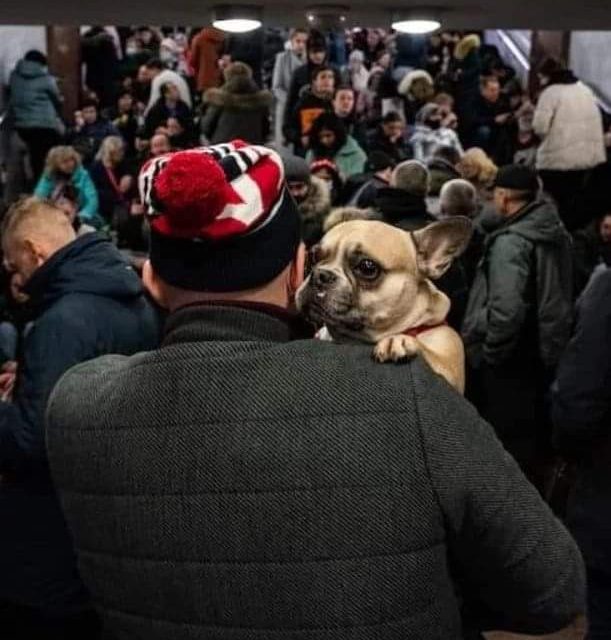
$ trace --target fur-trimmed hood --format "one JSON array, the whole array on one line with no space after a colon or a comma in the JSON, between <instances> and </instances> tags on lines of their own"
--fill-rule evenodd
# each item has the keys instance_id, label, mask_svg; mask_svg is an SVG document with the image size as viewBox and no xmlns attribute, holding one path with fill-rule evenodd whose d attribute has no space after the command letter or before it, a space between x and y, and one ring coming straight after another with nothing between
<instances>
[{"instance_id":1,"label":"fur-trimmed hood","mask_svg":"<svg viewBox=\"0 0 611 640\"><path fill-rule=\"evenodd\" d=\"M303 220L312 221L316 220L322 222L329 213L331 206L331 195L325 186L324 182L319 178L312 176L310 180L309 191L305 200L298 204L299 211Z\"/></svg>"},{"instance_id":2,"label":"fur-trimmed hood","mask_svg":"<svg viewBox=\"0 0 611 640\"><path fill-rule=\"evenodd\" d=\"M472 35L465 36L456 46L454 54L455 58L460 61L465 60L471 51L475 49L479 49L481 46L481 40L479 36L475 34L470 34Z\"/></svg>"},{"instance_id":3,"label":"fur-trimmed hood","mask_svg":"<svg viewBox=\"0 0 611 640\"><path fill-rule=\"evenodd\" d=\"M427 72L423 70L415 70L406 74L401 81L398 87L398 93L403 96L410 94L412 87L415 81L420 80L424 81L432 87L434 87L434 82L432 76Z\"/></svg>"},{"instance_id":4,"label":"fur-trimmed hood","mask_svg":"<svg viewBox=\"0 0 611 640\"><path fill-rule=\"evenodd\" d=\"M204 102L213 106L232 109L249 111L270 107L272 103L273 99L271 92L264 90L260 90L254 81L247 76L243 75L232 76L221 88L212 88L207 90L204 95Z\"/></svg>"},{"instance_id":5,"label":"fur-trimmed hood","mask_svg":"<svg viewBox=\"0 0 611 640\"><path fill-rule=\"evenodd\" d=\"M381 220L381 215L373 209L363 209L349 206L347 207L342 207L334 208L325 219L323 226L324 233L326 233L336 226L345 222L357 220Z\"/></svg>"}]
</instances>

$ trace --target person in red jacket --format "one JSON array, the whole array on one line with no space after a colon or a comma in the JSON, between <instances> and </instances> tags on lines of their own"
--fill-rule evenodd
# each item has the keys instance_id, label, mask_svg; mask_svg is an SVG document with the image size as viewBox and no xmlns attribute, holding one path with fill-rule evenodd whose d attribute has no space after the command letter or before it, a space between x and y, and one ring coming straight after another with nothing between
<instances>
[{"instance_id":1,"label":"person in red jacket","mask_svg":"<svg viewBox=\"0 0 611 640\"><path fill-rule=\"evenodd\" d=\"M222 32L212 27L206 27L193 39L190 50L190 63L192 66L195 74L197 90L201 92L221 84L222 76L218 61L222 54L225 39Z\"/></svg>"}]
</instances>

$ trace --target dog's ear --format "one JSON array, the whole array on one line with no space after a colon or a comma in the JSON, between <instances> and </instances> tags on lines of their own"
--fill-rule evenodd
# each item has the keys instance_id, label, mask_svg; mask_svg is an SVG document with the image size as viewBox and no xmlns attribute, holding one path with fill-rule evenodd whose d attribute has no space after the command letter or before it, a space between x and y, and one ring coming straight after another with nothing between
<instances>
[{"instance_id":1,"label":"dog's ear","mask_svg":"<svg viewBox=\"0 0 611 640\"><path fill-rule=\"evenodd\" d=\"M419 271L426 277L434 280L440 278L449 268L453 260L464 252L468 245L472 235L473 229L471 221L465 217L454 217L433 223L422 229L412 233L412 237L416 246Z\"/></svg>"}]
</instances>

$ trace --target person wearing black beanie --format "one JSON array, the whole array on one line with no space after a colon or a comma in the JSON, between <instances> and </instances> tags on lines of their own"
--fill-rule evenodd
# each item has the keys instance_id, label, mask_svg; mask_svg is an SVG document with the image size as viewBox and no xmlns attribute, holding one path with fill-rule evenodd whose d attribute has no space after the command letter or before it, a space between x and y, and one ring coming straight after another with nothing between
<instances>
[{"instance_id":1,"label":"person wearing black beanie","mask_svg":"<svg viewBox=\"0 0 611 640\"><path fill-rule=\"evenodd\" d=\"M513 165L500 168L494 186L494 203L502 222L486 239L472 288L462 332L471 373L471 399L484 417L493 425L504 445L536 483L541 457L547 455L549 418L545 409L546 392L571 331L573 313L571 240L553 203L540 197L540 182L534 170L523 166Z\"/></svg>"}]
</instances>

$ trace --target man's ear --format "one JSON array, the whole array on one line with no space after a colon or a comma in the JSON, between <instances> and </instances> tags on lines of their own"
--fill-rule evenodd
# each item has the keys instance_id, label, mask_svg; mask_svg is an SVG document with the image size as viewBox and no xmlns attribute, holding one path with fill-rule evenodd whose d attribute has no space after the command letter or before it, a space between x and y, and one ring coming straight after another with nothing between
<instances>
[{"instance_id":1,"label":"man's ear","mask_svg":"<svg viewBox=\"0 0 611 640\"><path fill-rule=\"evenodd\" d=\"M146 260L143 266L142 277L143 284L145 288L156 303L163 308L168 308L168 306L164 292L159 280L152 267L150 260Z\"/></svg>"},{"instance_id":2,"label":"man's ear","mask_svg":"<svg viewBox=\"0 0 611 640\"><path fill-rule=\"evenodd\" d=\"M449 269L453 260L465 251L471 238L473 230L471 221L465 217L454 217L433 223L424 228L413 233L412 237L416 246L418 266L421 273L427 278L438 279Z\"/></svg>"}]
</instances>

